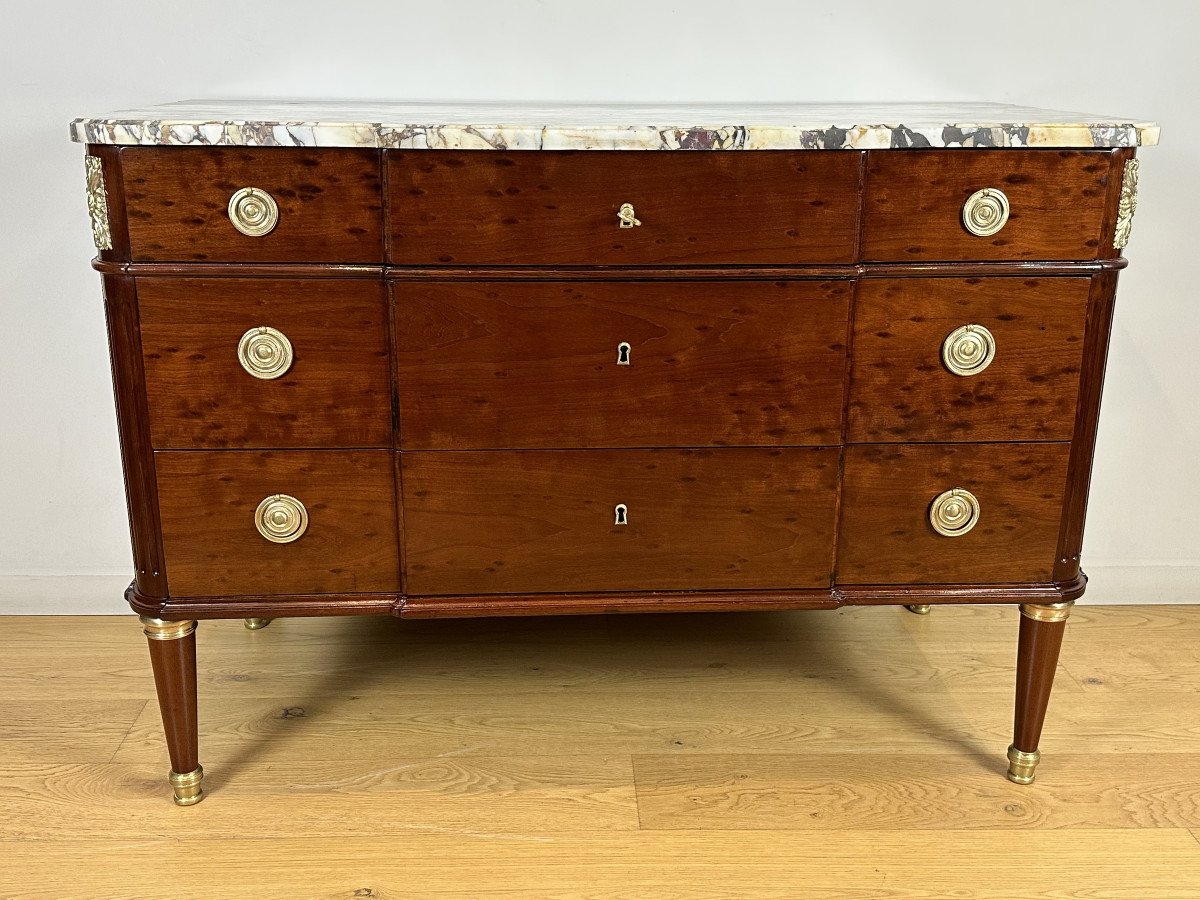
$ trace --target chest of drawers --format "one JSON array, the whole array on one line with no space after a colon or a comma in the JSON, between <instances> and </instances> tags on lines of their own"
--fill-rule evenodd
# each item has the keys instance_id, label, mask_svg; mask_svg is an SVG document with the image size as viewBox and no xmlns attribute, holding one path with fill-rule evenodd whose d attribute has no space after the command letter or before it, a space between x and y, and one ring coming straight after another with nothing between
<instances>
[{"instance_id":1,"label":"chest of drawers","mask_svg":"<svg viewBox=\"0 0 1200 900\"><path fill-rule=\"evenodd\" d=\"M1030 782L1069 606L1084 590L1079 554L1115 288L1136 199L1135 146L1157 142L1155 126L1020 109L741 108L736 110L441 110L417 106L243 110L215 103L76 120L72 135L87 146L88 198L105 298L136 572L127 597L144 622L166 727L176 801L185 806L202 798L196 710L195 622L203 618L378 614L414 617L832 608L848 604L1014 603L1022 606L1011 780Z\"/></svg>"}]
</instances>

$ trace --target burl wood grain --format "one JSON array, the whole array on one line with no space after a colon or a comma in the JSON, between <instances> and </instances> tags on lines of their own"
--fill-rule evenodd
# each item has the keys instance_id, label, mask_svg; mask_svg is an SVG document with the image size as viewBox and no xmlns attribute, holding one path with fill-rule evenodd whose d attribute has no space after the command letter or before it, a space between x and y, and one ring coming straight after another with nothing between
<instances>
[{"instance_id":1,"label":"burl wood grain","mask_svg":"<svg viewBox=\"0 0 1200 900\"><path fill-rule=\"evenodd\" d=\"M840 441L848 308L852 285L850 281L779 281L775 282L549 283L404 283L393 285L397 343L397 377L404 449L448 449L827 444ZM619 344L630 344L629 365L618 365Z\"/></svg>"},{"instance_id":2,"label":"burl wood grain","mask_svg":"<svg viewBox=\"0 0 1200 900\"><path fill-rule=\"evenodd\" d=\"M837 583L933 583L1048 582L1052 576L1064 493L1069 445L1064 443L1002 444L860 445L846 448ZM972 531L957 537L943 537L929 525L928 512L934 497L955 486L973 492L981 504L980 520Z\"/></svg>"},{"instance_id":3,"label":"burl wood grain","mask_svg":"<svg viewBox=\"0 0 1200 900\"><path fill-rule=\"evenodd\" d=\"M1113 255L1102 243L1109 179L1121 176L1111 151L1039 150L905 151L891 150L868 152L861 257L867 261L1091 259ZM967 231L962 222L962 206L973 192L990 187L1003 190L1012 207L1008 223L995 235L980 238Z\"/></svg>"},{"instance_id":4,"label":"burl wood grain","mask_svg":"<svg viewBox=\"0 0 1200 900\"><path fill-rule=\"evenodd\" d=\"M702 153L604 152L388 151L386 160L389 201L389 261L401 264L434 265L511 264L561 265L850 263L854 260L860 154L841 151ZM619 228L618 209L624 203L633 204L640 227Z\"/></svg>"},{"instance_id":5,"label":"burl wood grain","mask_svg":"<svg viewBox=\"0 0 1200 900\"><path fill-rule=\"evenodd\" d=\"M176 260L259 262L379 262L382 258L382 204L379 151L342 149L213 147L194 148L122 148L121 157L132 259L141 261ZM266 190L279 204L279 225L267 235L254 237L238 233L228 218L227 205L232 194L244 186Z\"/></svg>"},{"instance_id":6,"label":"burl wood grain","mask_svg":"<svg viewBox=\"0 0 1200 900\"><path fill-rule=\"evenodd\" d=\"M434 452L402 452L408 594L476 594L538 592L756 589L828 585L838 458L836 448L786 449ZM615 505L628 507L628 525L614 525Z\"/></svg>"},{"instance_id":7,"label":"burl wood grain","mask_svg":"<svg viewBox=\"0 0 1200 900\"><path fill-rule=\"evenodd\" d=\"M1083 278L977 278L865 279L859 285L855 311L849 421L849 441L983 441L1070 440L1074 427L1090 281ZM980 375L960 376L949 371L941 361L942 344L951 332L964 324L983 324L994 336L997 348L994 360Z\"/></svg>"},{"instance_id":8,"label":"burl wood grain","mask_svg":"<svg viewBox=\"0 0 1200 900\"><path fill-rule=\"evenodd\" d=\"M383 592L399 590L399 563L392 451L383 450L352 451L161 451L156 453L164 547L169 566L168 586L172 595L303 594L345 592ZM254 522L255 509L263 498L276 493L291 494L306 506L310 518L306 534L290 544L275 544L258 535Z\"/></svg>"},{"instance_id":9,"label":"burl wood grain","mask_svg":"<svg viewBox=\"0 0 1200 900\"><path fill-rule=\"evenodd\" d=\"M356 447L390 447L392 439L387 304L383 283L357 280L215 279L139 279L137 285L151 433L155 448ZM295 356L291 368L280 378L262 381L241 368L236 349L246 330L264 325L278 329L291 341Z\"/></svg>"}]
</instances>

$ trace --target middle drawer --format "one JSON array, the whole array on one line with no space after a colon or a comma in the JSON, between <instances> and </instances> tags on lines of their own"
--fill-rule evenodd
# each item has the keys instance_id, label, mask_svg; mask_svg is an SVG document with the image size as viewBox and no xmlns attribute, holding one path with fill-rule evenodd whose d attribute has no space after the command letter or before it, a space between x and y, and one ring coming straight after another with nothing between
<instances>
[{"instance_id":1,"label":"middle drawer","mask_svg":"<svg viewBox=\"0 0 1200 900\"><path fill-rule=\"evenodd\" d=\"M845 280L758 282L423 282L394 284L397 381L401 411L401 446L405 449L505 449L819 445L839 442L851 282Z\"/></svg>"}]
</instances>

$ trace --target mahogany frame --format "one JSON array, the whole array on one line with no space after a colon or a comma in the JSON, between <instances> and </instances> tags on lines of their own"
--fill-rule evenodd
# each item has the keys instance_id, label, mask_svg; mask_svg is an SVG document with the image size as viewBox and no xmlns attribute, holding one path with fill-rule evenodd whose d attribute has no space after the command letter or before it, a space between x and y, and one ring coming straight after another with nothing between
<instances>
[{"instance_id":1,"label":"mahogany frame","mask_svg":"<svg viewBox=\"0 0 1200 900\"><path fill-rule=\"evenodd\" d=\"M1085 592L1086 578L1080 568L1080 555L1118 271L1127 264L1114 245L1122 166L1135 155L1132 148L1111 149L1100 240L1095 258L1084 261L929 262L786 266L614 267L545 266L404 266L377 264L132 262L121 166L122 147L90 144L86 151L101 160L113 245L92 262L102 279L135 573L125 598L146 619L161 706L172 757L177 803L192 804L200 797L195 706L195 631L173 639L165 623L200 619L389 614L409 618L804 609L835 609L843 606L978 603L1022 603L1014 745L1009 752L1011 779L1021 784L1030 781L1068 607ZM150 435L137 298L137 279L185 277L367 279L388 283L436 278L441 281L716 280L844 279L953 277L1022 276L1090 276L1082 363L1056 556L1050 580L1044 583L977 584L837 585L831 558L829 588L782 591L735 591L455 596L410 596L402 590L394 593L171 598L161 530L155 457ZM845 367L834 555L839 544L851 366ZM397 397L394 370L391 383L401 578L404 572L403 507L396 420ZM910 151L859 151L855 260L862 258L863 210L869 154ZM379 150L382 198L387 196L385 150ZM382 234L388 235L387 202L383 202ZM853 296L847 330L853 331ZM852 334L847 335L848 354L853 352Z\"/></svg>"}]
</instances>

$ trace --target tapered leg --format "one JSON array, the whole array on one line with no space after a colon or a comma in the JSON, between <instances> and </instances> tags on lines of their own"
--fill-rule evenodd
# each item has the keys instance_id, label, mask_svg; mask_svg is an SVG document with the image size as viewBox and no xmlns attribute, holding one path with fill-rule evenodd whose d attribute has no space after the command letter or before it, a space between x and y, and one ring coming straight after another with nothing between
<instances>
[{"instance_id":1,"label":"tapered leg","mask_svg":"<svg viewBox=\"0 0 1200 900\"><path fill-rule=\"evenodd\" d=\"M1021 615L1016 679L1016 696L1014 726L1014 740L1008 751L1008 779L1019 784L1029 784L1034 780L1036 767L1041 758L1038 748L1066 624L1073 601L1050 604L1023 604L1020 608Z\"/></svg>"},{"instance_id":2,"label":"tapered leg","mask_svg":"<svg viewBox=\"0 0 1200 900\"><path fill-rule=\"evenodd\" d=\"M265 627L273 620L269 618L255 617L248 617L244 619L244 627L250 630L259 630Z\"/></svg>"},{"instance_id":3,"label":"tapered leg","mask_svg":"<svg viewBox=\"0 0 1200 900\"><path fill-rule=\"evenodd\" d=\"M174 791L175 803L182 806L194 805L203 798L202 786L203 771L198 762L198 727L197 706L195 621L168 621L147 617L140 617L148 642L157 693L172 767L169 779Z\"/></svg>"}]
</instances>

